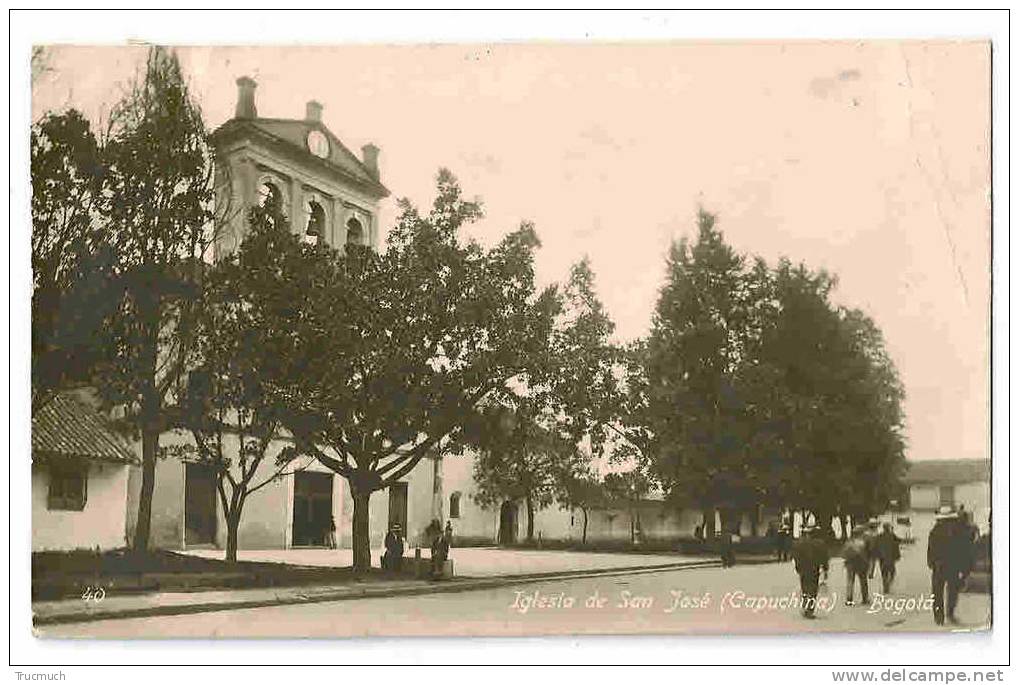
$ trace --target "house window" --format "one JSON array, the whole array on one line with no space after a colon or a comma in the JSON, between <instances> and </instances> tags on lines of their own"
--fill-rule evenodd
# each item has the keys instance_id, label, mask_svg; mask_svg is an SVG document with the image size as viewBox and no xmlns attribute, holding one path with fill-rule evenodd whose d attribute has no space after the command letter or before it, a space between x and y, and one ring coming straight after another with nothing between
<instances>
[{"instance_id":1,"label":"house window","mask_svg":"<svg viewBox=\"0 0 1019 685\"><path fill-rule=\"evenodd\" d=\"M449 518L459 518L460 516L461 492L455 492L450 495L449 512Z\"/></svg>"},{"instance_id":2,"label":"house window","mask_svg":"<svg viewBox=\"0 0 1019 685\"><path fill-rule=\"evenodd\" d=\"M346 243L349 245L364 245L364 231L361 223L355 218L351 218L347 223L347 236Z\"/></svg>"},{"instance_id":3,"label":"house window","mask_svg":"<svg viewBox=\"0 0 1019 685\"><path fill-rule=\"evenodd\" d=\"M955 488L951 485L939 487L939 506L955 506Z\"/></svg>"},{"instance_id":4,"label":"house window","mask_svg":"<svg viewBox=\"0 0 1019 685\"><path fill-rule=\"evenodd\" d=\"M50 474L48 496L48 510L58 510L83 511L87 500L87 469L80 467L66 466L50 467Z\"/></svg>"}]
</instances>

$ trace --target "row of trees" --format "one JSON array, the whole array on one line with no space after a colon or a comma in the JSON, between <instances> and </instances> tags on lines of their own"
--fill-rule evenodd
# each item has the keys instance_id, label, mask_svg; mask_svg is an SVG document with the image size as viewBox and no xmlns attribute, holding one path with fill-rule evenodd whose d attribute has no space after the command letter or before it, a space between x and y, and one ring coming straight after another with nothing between
<instances>
[{"instance_id":1,"label":"row of trees","mask_svg":"<svg viewBox=\"0 0 1019 685\"><path fill-rule=\"evenodd\" d=\"M650 335L625 347L612 343L613 325L596 295L589 262L578 262L563 285L539 288L533 274L537 235L526 222L488 249L463 236L463 228L481 217L480 203L465 198L449 172L439 172L435 202L426 214L404 201L383 250L308 244L295 236L280 208L271 204L250 210L247 234L238 249L212 264L210 251L234 207L214 205L220 175L207 133L173 54L154 48L141 75L99 136L78 112L48 115L33 127L33 410L69 384L91 383L142 444L143 474L135 546L147 548L156 459L170 450L214 465L228 531L227 558L236 558L237 530L249 496L312 458L348 480L354 502L353 531L355 568L369 568L368 505L371 494L403 478L425 457L475 452L475 476L482 505L515 498L527 503L530 538L536 509L560 502L587 510L623 500L633 508L655 483L679 505L721 509L727 517L767 505L809 508L820 515L855 514L881 506L902 462L901 389L876 327L865 315L831 305L832 277L783 261L775 268L737 254L725 244L710 215L701 213L697 241L673 245ZM603 479L592 473L591 461L604 455L626 468ZM169 429L185 429L193 440L172 450L159 443Z\"/></svg>"},{"instance_id":2,"label":"row of trees","mask_svg":"<svg viewBox=\"0 0 1019 685\"><path fill-rule=\"evenodd\" d=\"M747 513L753 522L761 506L812 512L820 523L837 516L867 516L884 508L893 496L904 461L902 387L875 323L862 312L834 305L830 296L837 282L831 275L783 260L771 269L761 258L749 259L726 244L711 214L700 212L697 240L675 242L667 258L667 280L659 295L649 336L628 348L623 424L630 452L677 504L719 511L724 527L738 526L738 517Z\"/></svg>"}]
</instances>

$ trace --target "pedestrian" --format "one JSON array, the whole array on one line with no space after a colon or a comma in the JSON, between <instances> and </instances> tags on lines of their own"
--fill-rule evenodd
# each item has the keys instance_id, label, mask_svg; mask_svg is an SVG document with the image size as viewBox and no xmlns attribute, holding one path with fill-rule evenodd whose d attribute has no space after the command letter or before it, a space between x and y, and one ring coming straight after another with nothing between
<instances>
[{"instance_id":1,"label":"pedestrian","mask_svg":"<svg viewBox=\"0 0 1019 685\"><path fill-rule=\"evenodd\" d=\"M446 560L448 559L449 549L449 540L447 537L447 531L451 531L451 527L447 526L445 530L440 528L440 532L433 540L431 548L431 566L433 580L442 578Z\"/></svg>"},{"instance_id":2,"label":"pedestrian","mask_svg":"<svg viewBox=\"0 0 1019 685\"><path fill-rule=\"evenodd\" d=\"M802 615L808 619L814 619L817 601L817 596L822 574L826 577L828 573L828 555L826 546L820 538L819 531L816 526L808 525L801 530L803 534L793 547L792 554L795 569L799 577L802 602Z\"/></svg>"},{"instance_id":3,"label":"pedestrian","mask_svg":"<svg viewBox=\"0 0 1019 685\"><path fill-rule=\"evenodd\" d=\"M789 561L792 544L792 528L787 524L783 523L778 532L779 561L784 562Z\"/></svg>"},{"instance_id":4,"label":"pedestrian","mask_svg":"<svg viewBox=\"0 0 1019 685\"><path fill-rule=\"evenodd\" d=\"M723 529L720 539L720 555L722 567L726 569L735 565L734 538L736 536L730 531Z\"/></svg>"},{"instance_id":5,"label":"pedestrian","mask_svg":"<svg viewBox=\"0 0 1019 685\"><path fill-rule=\"evenodd\" d=\"M335 520L333 516L330 515L327 539L327 545L329 549L337 549L336 528Z\"/></svg>"},{"instance_id":6,"label":"pedestrian","mask_svg":"<svg viewBox=\"0 0 1019 685\"><path fill-rule=\"evenodd\" d=\"M936 515L936 520L928 539L927 562L932 574L932 587L934 620L937 625L943 625L946 618L952 623L958 623L955 614L959 592L972 567L973 546L970 540L970 532L959 519L957 513L949 506L942 506Z\"/></svg>"},{"instance_id":7,"label":"pedestrian","mask_svg":"<svg viewBox=\"0 0 1019 685\"><path fill-rule=\"evenodd\" d=\"M891 523L885 522L882 531L874 540L874 552L880 567L883 592L887 595L891 590L891 586L895 576L897 562L901 557L900 540L894 533Z\"/></svg>"},{"instance_id":8,"label":"pedestrian","mask_svg":"<svg viewBox=\"0 0 1019 685\"><path fill-rule=\"evenodd\" d=\"M868 572L869 558L865 536L867 530L866 526L858 525L853 530L850 539L845 543L841 555L844 561L846 576L846 593L845 606L854 606L854 590L858 578L863 605L869 603L868 580Z\"/></svg>"},{"instance_id":9,"label":"pedestrian","mask_svg":"<svg viewBox=\"0 0 1019 685\"><path fill-rule=\"evenodd\" d=\"M400 524L396 523L391 527L384 540L385 552L383 556L382 563L383 569L395 571L400 571L404 552L404 546Z\"/></svg>"},{"instance_id":10,"label":"pedestrian","mask_svg":"<svg viewBox=\"0 0 1019 685\"><path fill-rule=\"evenodd\" d=\"M874 547L875 541L880 532L880 521L875 517L871 517L868 521L864 535L864 539L867 550L868 563L867 576L870 580L874 578L878 563L878 559Z\"/></svg>"},{"instance_id":11,"label":"pedestrian","mask_svg":"<svg viewBox=\"0 0 1019 685\"><path fill-rule=\"evenodd\" d=\"M778 534L778 528L774 522L769 522L767 528L765 535L776 555L776 559L781 560L780 546Z\"/></svg>"}]
</instances>

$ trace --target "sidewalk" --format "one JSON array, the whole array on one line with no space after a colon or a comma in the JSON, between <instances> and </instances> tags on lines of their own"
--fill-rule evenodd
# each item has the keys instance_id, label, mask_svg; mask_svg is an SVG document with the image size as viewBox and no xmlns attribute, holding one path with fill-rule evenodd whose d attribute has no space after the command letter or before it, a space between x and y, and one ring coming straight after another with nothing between
<instances>
[{"instance_id":1,"label":"sidewalk","mask_svg":"<svg viewBox=\"0 0 1019 685\"><path fill-rule=\"evenodd\" d=\"M105 597L101 602L69 599L32 603L35 626L126 618L175 615L213 611L357 599L420 595L486 589L555 578L562 579L644 573L719 565L714 559L663 555L595 554L517 550L479 549L490 554L464 554L468 549L458 549L454 557L458 577L447 581L407 580L352 581L348 583L332 585L191 592L169 592ZM291 550L278 553L287 555L285 562L310 565L309 558L338 565L337 553L350 550L299 550L300 559L293 558ZM497 561L514 561L503 570L519 572L496 575L492 564ZM273 552L248 552L243 558L269 560ZM486 575L466 575L460 566L462 556L467 567ZM575 557L556 560L548 555ZM532 572L520 572L527 564Z\"/></svg>"},{"instance_id":2,"label":"sidewalk","mask_svg":"<svg viewBox=\"0 0 1019 685\"><path fill-rule=\"evenodd\" d=\"M709 557L664 553L621 553L556 550L519 549L491 547L462 547L451 550L456 577L486 578L543 573L556 573L658 566L668 567L677 563L702 560ZM284 550L242 550L238 552L238 561L282 563L301 566L351 567L353 563L352 549L297 549ZM219 550L188 550L186 554L208 558L222 558L223 552ZM372 564L378 565L383 552L382 548L371 551ZM409 547L404 554L411 559L414 555L414 547ZM430 558L430 549L421 549L422 558Z\"/></svg>"}]
</instances>

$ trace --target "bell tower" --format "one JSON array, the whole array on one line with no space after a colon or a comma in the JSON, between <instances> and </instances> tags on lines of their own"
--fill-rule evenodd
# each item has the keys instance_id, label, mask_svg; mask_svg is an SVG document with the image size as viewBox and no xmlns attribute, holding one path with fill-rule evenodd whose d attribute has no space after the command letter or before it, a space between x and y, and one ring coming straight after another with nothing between
<instances>
[{"instance_id":1,"label":"bell tower","mask_svg":"<svg viewBox=\"0 0 1019 685\"><path fill-rule=\"evenodd\" d=\"M248 210L254 206L271 202L277 204L288 218L293 231L309 242L323 242L339 248L351 243L379 248L378 203L390 193L381 182L379 170L379 148L370 142L362 146L362 157L355 156L323 122L324 105L314 99L306 103L304 116L296 119L259 117L255 98L257 83L249 76L237 78L237 100L234 117L218 128L211 136L219 160L217 209L228 216L227 225L216 246L216 255L228 253L239 246L247 227Z\"/></svg>"}]
</instances>

